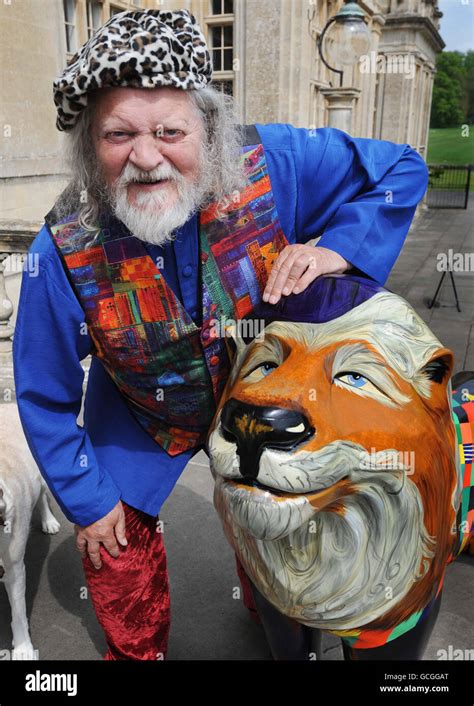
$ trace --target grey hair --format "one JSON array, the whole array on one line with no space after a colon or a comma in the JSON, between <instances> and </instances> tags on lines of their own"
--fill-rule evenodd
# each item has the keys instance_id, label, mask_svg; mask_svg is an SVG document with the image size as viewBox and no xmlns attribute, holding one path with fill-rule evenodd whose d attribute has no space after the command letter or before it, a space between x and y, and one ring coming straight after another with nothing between
<instances>
[{"instance_id":1,"label":"grey hair","mask_svg":"<svg viewBox=\"0 0 474 706\"><path fill-rule=\"evenodd\" d=\"M194 89L186 91L193 106L202 120L205 130L203 149L206 171L211 175L207 197L200 206L203 207L214 201L225 206L231 200L236 198L248 183L240 153L243 143L243 131L239 125L236 114L234 98L209 85L200 89ZM78 117L76 125L65 134L65 163L71 175L71 180L55 204L55 213L59 219L77 212L79 223L85 231L97 232L101 206L108 201L108 192L101 176L100 166L96 157L91 132L96 92L90 94L88 104ZM218 209L217 217L225 220L225 214Z\"/></svg>"}]
</instances>

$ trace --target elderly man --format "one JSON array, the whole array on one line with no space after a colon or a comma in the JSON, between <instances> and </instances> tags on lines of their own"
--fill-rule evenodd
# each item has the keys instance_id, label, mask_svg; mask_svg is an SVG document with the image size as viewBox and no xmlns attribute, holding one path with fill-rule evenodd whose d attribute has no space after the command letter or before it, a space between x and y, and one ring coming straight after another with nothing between
<instances>
[{"instance_id":1,"label":"elderly man","mask_svg":"<svg viewBox=\"0 0 474 706\"><path fill-rule=\"evenodd\" d=\"M14 347L17 401L27 440L43 475L66 516L75 524L76 538L93 604L109 645L105 659L159 659L166 655L170 610L165 550L156 517L187 463L203 444L230 368L225 340L215 323L244 317L263 298L271 303L302 290L321 273L359 272L383 284L397 257L427 182L426 164L408 145L352 137L336 129L309 130L285 124L237 126L231 99L209 85L212 70L204 37L189 12L149 10L116 14L88 40L54 84L58 128L65 131L72 178L33 243L28 255L40 257L38 277L24 270ZM84 412L84 428L76 424L82 401L83 371L80 360L92 355Z\"/></svg>"}]
</instances>

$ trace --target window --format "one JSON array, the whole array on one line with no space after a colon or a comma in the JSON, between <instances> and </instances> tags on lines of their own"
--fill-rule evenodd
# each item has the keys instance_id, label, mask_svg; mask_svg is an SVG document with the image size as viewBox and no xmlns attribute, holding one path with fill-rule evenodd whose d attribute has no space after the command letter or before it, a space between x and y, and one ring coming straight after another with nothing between
<instances>
[{"instance_id":1,"label":"window","mask_svg":"<svg viewBox=\"0 0 474 706\"><path fill-rule=\"evenodd\" d=\"M90 38L95 31L101 26L102 20L102 3L92 0L87 0L87 26L88 38Z\"/></svg>"},{"instance_id":2,"label":"window","mask_svg":"<svg viewBox=\"0 0 474 706\"><path fill-rule=\"evenodd\" d=\"M122 8L110 5L110 17L111 17L117 14L125 11L124 8Z\"/></svg>"},{"instance_id":3,"label":"window","mask_svg":"<svg viewBox=\"0 0 474 706\"><path fill-rule=\"evenodd\" d=\"M212 55L214 71L232 71L233 51L233 25L217 25L212 27L211 34L211 39Z\"/></svg>"},{"instance_id":4,"label":"window","mask_svg":"<svg viewBox=\"0 0 474 706\"><path fill-rule=\"evenodd\" d=\"M209 7L211 14L206 19L208 34L208 43L213 65L213 84L222 91L230 95L234 95L234 57L235 53L234 16L234 0L210 0Z\"/></svg>"},{"instance_id":5,"label":"window","mask_svg":"<svg viewBox=\"0 0 474 706\"><path fill-rule=\"evenodd\" d=\"M66 41L66 49L68 53L75 53L77 48L76 37L76 29L75 25L76 13L76 0L63 0L64 19L65 23Z\"/></svg>"},{"instance_id":6,"label":"window","mask_svg":"<svg viewBox=\"0 0 474 706\"><path fill-rule=\"evenodd\" d=\"M212 85L217 89L222 91L222 92L231 96L233 95L233 80L224 81L226 80L213 80Z\"/></svg>"},{"instance_id":7,"label":"window","mask_svg":"<svg viewBox=\"0 0 474 706\"><path fill-rule=\"evenodd\" d=\"M234 11L233 6L233 0L212 0L212 14L216 15L227 14L233 14Z\"/></svg>"}]
</instances>

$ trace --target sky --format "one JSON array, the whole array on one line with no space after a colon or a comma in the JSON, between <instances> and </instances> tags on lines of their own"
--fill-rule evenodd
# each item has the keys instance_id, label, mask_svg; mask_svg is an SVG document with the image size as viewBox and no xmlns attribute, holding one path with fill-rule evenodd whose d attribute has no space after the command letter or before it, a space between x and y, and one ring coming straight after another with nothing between
<instances>
[{"instance_id":1,"label":"sky","mask_svg":"<svg viewBox=\"0 0 474 706\"><path fill-rule=\"evenodd\" d=\"M440 33L446 45L445 51L453 51L457 50L463 52L470 50L474 50L474 0L439 0L438 3L440 9L443 13L440 26Z\"/></svg>"}]
</instances>

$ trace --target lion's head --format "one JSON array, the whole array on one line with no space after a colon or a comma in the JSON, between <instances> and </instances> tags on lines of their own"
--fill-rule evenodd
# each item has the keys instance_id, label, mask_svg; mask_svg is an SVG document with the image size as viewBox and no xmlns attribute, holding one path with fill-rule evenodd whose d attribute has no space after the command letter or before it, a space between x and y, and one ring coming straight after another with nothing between
<instances>
[{"instance_id":1,"label":"lion's head","mask_svg":"<svg viewBox=\"0 0 474 706\"><path fill-rule=\"evenodd\" d=\"M276 306L261 304L246 321L246 335L242 335L242 326L232 333L235 347L232 370L208 436L208 451L215 483L215 504L228 538L257 588L282 612L312 627L343 630L371 624L390 627L426 605L440 580L455 537L453 530L461 487L450 400L453 357L405 300L366 279L344 275L330 275L317 278L303 293L283 298Z\"/></svg>"}]
</instances>

